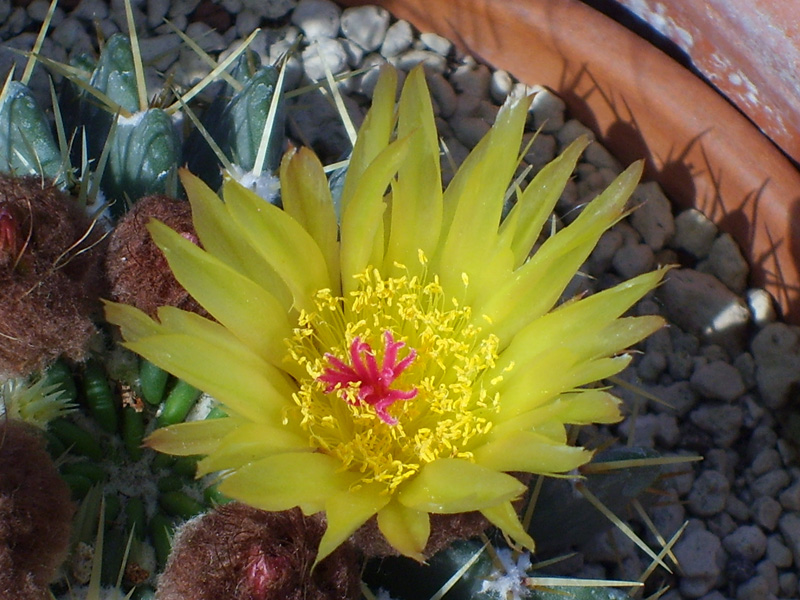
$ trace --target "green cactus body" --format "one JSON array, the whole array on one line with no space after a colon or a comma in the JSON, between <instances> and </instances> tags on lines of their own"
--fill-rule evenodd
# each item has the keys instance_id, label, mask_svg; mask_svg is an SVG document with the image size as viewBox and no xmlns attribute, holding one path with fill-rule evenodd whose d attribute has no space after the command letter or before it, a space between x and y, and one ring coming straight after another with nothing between
<instances>
[{"instance_id":1,"label":"green cactus body","mask_svg":"<svg viewBox=\"0 0 800 600\"><path fill-rule=\"evenodd\" d=\"M161 109L151 109L136 113L131 118L120 118L114 131L107 165L103 178L103 190L109 199L115 201L111 210L117 215L123 214L128 201L133 202L145 196L160 193L177 196L177 168L180 163L180 147L173 123L168 115Z\"/></svg>"},{"instance_id":2,"label":"green cactus body","mask_svg":"<svg viewBox=\"0 0 800 600\"><path fill-rule=\"evenodd\" d=\"M125 211L127 204L147 195L159 193L177 194L177 168L181 161L180 141L171 118L163 110L152 108L140 111L138 88L130 40L125 35L115 34L106 42L88 84L107 99L106 106L86 90L78 93L78 127L85 127L90 158L98 160L106 144L110 144L108 160L102 181L102 189L112 206L112 212L118 216Z\"/></svg>"},{"instance_id":3,"label":"green cactus body","mask_svg":"<svg viewBox=\"0 0 800 600\"><path fill-rule=\"evenodd\" d=\"M37 175L55 181L60 185L64 180L64 171L58 145L55 140L46 117L28 87L16 81L10 81L0 109L0 171L18 175Z\"/></svg>"},{"instance_id":4,"label":"green cactus body","mask_svg":"<svg viewBox=\"0 0 800 600\"><path fill-rule=\"evenodd\" d=\"M245 173L254 170L259 147L278 78L278 70L271 66L259 67L251 76L243 62L249 57L243 56L234 76L244 85L242 90L230 96L231 88L226 86L203 117L203 125L225 155ZM187 154L190 170L201 175L212 188L218 188L221 183L220 163L207 143L198 139L196 133L187 140ZM269 135L268 148L264 166L265 172L274 172L279 164L284 139L285 111L280 101L272 130Z\"/></svg>"}]
</instances>

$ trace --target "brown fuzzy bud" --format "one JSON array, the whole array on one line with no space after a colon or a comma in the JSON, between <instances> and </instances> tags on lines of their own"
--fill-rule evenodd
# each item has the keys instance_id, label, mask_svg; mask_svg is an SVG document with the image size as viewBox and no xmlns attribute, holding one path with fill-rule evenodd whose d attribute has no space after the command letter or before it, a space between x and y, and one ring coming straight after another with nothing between
<instances>
[{"instance_id":1,"label":"brown fuzzy bud","mask_svg":"<svg viewBox=\"0 0 800 600\"><path fill-rule=\"evenodd\" d=\"M320 517L304 517L298 508L282 512L266 512L238 503L229 503L184 524L176 533L171 554L164 572L159 580L157 596L158 600L307 600L345 600L359 597L360 565L357 553L351 544L345 543L310 571L325 527Z\"/></svg>"},{"instance_id":2,"label":"brown fuzzy bud","mask_svg":"<svg viewBox=\"0 0 800 600\"><path fill-rule=\"evenodd\" d=\"M63 354L74 360L82 360L91 337L97 332L89 316L99 308L98 300L102 287L102 273L98 267L102 251L98 243L101 237L77 203L56 188L32 177L20 178L0 175L0 341L0 375L27 376Z\"/></svg>"},{"instance_id":3,"label":"brown fuzzy bud","mask_svg":"<svg viewBox=\"0 0 800 600\"><path fill-rule=\"evenodd\" d=\"M0 598L13 598L19 600L37 600L49 598L48 586L66 555L74 506L71 501L69 488L59 475L50 457L45 450L42 438L34 427L18 421L4 420L0 422Z\"/></svg>"},{"instance_id":4,"label":"brown fuzzy bud","mask_svg":"<svg viewBox=\"0 0 800 600\"><path fill-rule=\"evenodd\" d=\"M175 279L162 252L152 240L146 226L152 218L162 222L194 243L199 243L192 222L190 203L161 195L140 199L117 225L111 236L106 262L106 272L111 288L112 300L132 305L155 317L158 306L168 305L205 314L196 302Z\"/></svg>"}]
</instances>

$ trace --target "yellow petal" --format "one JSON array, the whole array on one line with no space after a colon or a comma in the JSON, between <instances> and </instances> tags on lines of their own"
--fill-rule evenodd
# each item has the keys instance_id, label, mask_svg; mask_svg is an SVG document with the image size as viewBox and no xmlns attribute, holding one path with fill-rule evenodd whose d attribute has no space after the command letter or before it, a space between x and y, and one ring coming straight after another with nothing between
<instances>
[{"instance_id":1,"label":"yellow petal","mask_svg":"<svg viewBox=\"0 0 800 600\"><path fill-rule=\"evenodd\" d=\"M329 497L347 489L354 479L351 475L339 471L342 463L325 454L304 452L276 454L243 466L227 477L219 485L219 489L223 494L259 509L271 511L281 511L300 506L306 514L320 511Z\"/></svg>"},{"instance_id":2,"label":"yellow petal","mask_svg":"<svg viewBox=\"0 0 800 600\"><path fill-rule=\"evenodd\" d=\"M277 366L281 366L286 355L286 348L283 340L291 336L291 328L284 308L274 296L249 279L192 243L160 222L154 221L147 225L154 241L164 253L177 280L211 315L259 355Z\"/></svg>"},{"instance_id":3,"label":"yellow petal","mask_svg":"<svg viewBox=\"0 0 800 600\"><path fill-rule=\"evenodd\" d=\"M502 399L500 409L499 419L504 420L541 406L562 393L575 390L581 386L596 382L616 374L623 370L630 362L632 357L628 355L600 359L576 364L566 358L561 360L562 352L554 352L552 356L548 355L525 371L517 373L513 378L509 377L501 393Z\"/></svg>"},{"instance_id":4,"label":"yellow petal","mask_svg":"<svg viewBox=\"0 0 800 600\"><path fill-rule=\"evenodd\" d=\"M107 322L119 326L123 337L127 340L135 340L149 336L158 335L162 330L161 326L142 311L132 306L103 300L105 317Z\"/></svg>"},{"instance_id":5,"label":"yellow petal","mask_svg":"<svg viewBox=\"0 0 800 600\"><path fill-rule=\"evenodd\" d=\"M248 277L277 298L287 313L292 305L291 293L282 280L274 270L249 243L230 216L221 199L201 180L184 169L180 169L180 176L192 208L193 224L204 249L240 273Z\"/></svg>"},{"instance_id":6,"label":"yellow petal","mask_svg":"<svg viewBox=\"0 0 800 600\"><path fill-rule=\"evenodd\" d=\"M551 474L567 472L589 461L593 453L582 448L552 443L548 438L529 431L518 431L496 439L473 450L476 463L490 469L501 471L519 471L540 474Z\"/></svg>"},{"instance_id":7,"label":"yellow petal","mask_svg":"<svg viewBox=\"0 0 800 600\"><path fill-rule=\"evenodd\" d=\"M412 135L410 152L400 166L397 179L392 189L390 234L384 266L385 272L393 273L395 262L404 265L413 276L423 268L418 259L419 250L429 257L433 256L440 233L443 207L439 151L439 139L435 124L431 101L425 80L424 68L420 65L412 70L406 79L399 102L397 136L401 138Z\"/></svg>"},{"instance_id":8,"label":"yellow petal","mask_svg":"<svg viewBox=\"0 0 800 600\"><path fill-rule=\"evenodd\" d=\"M381 70L373 95L371 107L366 116L358 133L357 138L349 163L341 198L342 212L346 209L357 188L362 177L375 158L387 147L394 125L394 109L397 84L397 74L393 67L385 65Z\"/></svg>"},{"instance_id":9,"label":"yellow petal","mask_svg":"<svg viewBox=\"0 0 800 600\"><path fill-rule=\"evenodd\" d=\"M480 510L481 512L491 523L499 528L507 535L519 544L525 547L533 553L535 550L535 544L533 540L523 527L513 506L510 502L505 502L495 506Z\"/></svg>"},{"instance_id":10,"label":"yellow petal","mask_svg":"<svg viewBox=\"0 0 800 600\"><path fill-rule=\"evenodd\" d=\"M159 428L146 438L144 444L148 447L163 453L182 456L186 456L208 454L215 451L223 438L247 421L234 417L215 419L182 423L166 427Z\"/></svg>"},{"instance_id":11,"label":"yellow petal","mask_svg":"<svg viewBox=\"0 0 800 600\"><path fill-rule=\"evenodd\" d=\"M640 276L577 301L569 302L535 320L526 326L514 336L513 340L503 353L489 376L493 377L499 375L512 363L519 365L527 364L556 347L572 340L581 345L588 335L595 334L625 312L648 292L657 286L668 269L661 269ZM650 328L658 324L654 321L647 319L643 321L637 321L635 327L641 327L642 339L650 334ZM611 355L622 351L626 347L618 347L609 351Z\"/></svg>"},{"instance_id":12,"label":"yellow petal","mask_svg":"<svg viewBox=\"0 0 800 600\"><path fill-rule=\"evenodd\" d=\"M376 238L382 226L383 214L385 208L384 197L385 191L409 149L410 137L395 141L385 148L375 159L364 172L357 185L348 204L343 210L341 230L341 269L343 290L346 294L354 290L357 284L352 275L361 274L371 263L375 249ZM381 249L384 241L379 240Z\"/></svg>"},{"instance_id":13,"label":"yellow petal","mask_svg":"<svg viewBox=\"0 0 800 600\"><path fill-rule=\"evenodd\" d=\"M320 543L315 565L324 559L371 517L384 507L391 498L384 485L370 484L351 491L347 490L332 495L325 503L325 514L327 522L327 526Z\"/></svg>"},{"instance_id":14,"label":"yellow petal","mask_svg":"<svg viewBox=\"0 0 800 600\"><path fill-rule=\"evenodd\" d=\"M585 261L604 231L621 217L626 202L638 182L642 169L642 162L637 162L615 179L604 192L588 205L577 219L567 227L548 239L526 264L515 271L514 277L494 294L486 295L484 302L474 305L474 320L490 319L494 331L501 340L509 340L515 333L552 308L581 264Z\"/></svg>"},{"instance_id":15,"label":"yellow petal","mask_svg":"<svg viewBox=\"0 0 800 600\"><path fill-rule=\"evenodd\" d=\"M430 521L428 513L408 508L396 501L392 501L378 512L377 522L381 532L389 543L401 553L420 562L424 560L423 552L430 534Z\"/></svg>"},{"instance_id":16,"label":"yellow petal","mask_svg":"<svg viewBox=\"0 0 800 600\"><path fill-rule=\"evenodd\" d=\"M258 422L273 419L291 402L291 389L287 389L287 383L274 367L252 354L233 354L227 349L223 349L197 337L184 334L172 334L144 338L125 344L128 348L194 386L210 394L239 416Z\"/></svg>"},{"instance_id":17,"label":"yellow petal","mask_svg":"<svg viewBox=\"0 0 800 600\"><path fill-rule=\"evenodd\" d=\"M526 98L507 103L501 110L491 130L471 152L444 193L443 237L440 242L439 252L434 261L434 269L440 276L444 289L454 295L462 288L462 273L466 273L476 289L481 288L480 277L493 274L485 269L486 256L491 256L497 245L498 231L505 193L517 164L517 158L530 99ZM471 303L468 296L464 301Z\"/></svg>"},{"instance_id":18,"label":"yellow petal","mask_svg":"<svg viewBox=\"0 0 800 600\"><path fill-rule=\"evenodd\" d=\"M606 391L596 389L591 389L559 395L550 403L508 419L498 418L494 419L494 425L487 435L487 439L493 440L517 431L527 431L552 421L568 424L615 423L620 421L622 417L619 408L620 400Z\"/></svg>"},{"instance_id":19,"label":"yellow petal","mask_svg":"<svg viewBox=\"0 0 800 600\"><path fill-rule=\"evenodd\" d=\"M273 454L285 452L293 452L312 451L307 437L303 437L289 427L267 422L268 423L246 423L228 433L224 439L220 440L216 448L198 463L197 476L200 477L212 472L238 468L246 464Z\"/></svg>"},{"instance_id":20,"label":"yellow petal","mask_svg":"<svg viewBox=\"0 0 800 600\"><path fill-rule=\"evenodd\" d=\"M332 292L337 295L340 291L338 224L328 183L321 163L314 152L306 148L300 148L297 152L286 154L281 164L280 176L281 182L281 197L284 209L304 227L316 242L323 254L333 288Z\"/></svg>"},{"instance_id":21,"label":"yellow petal","mask_svg":"<svg viewBox=\"0 0 800 600\"><path fill-rule=\"evenodd\" d=\"M515 223L511 245L515 259L514 268L518 268L527 258L545 223L552 213L553 209L573 171L580 156L590 141L587 136L581 136L570 144L559 157L547 164L526 187L524 192L507 217L501 229L501 235L504 234L507 226Z\"/></svg>"},{"instance_id":22,"label":"yellow petal","mask_svg":"<svg viewBox=\"0 0 800 600\"><path fill-rule=\"evenodd\" d=\"M229 212L243 234L264 260L268 262L281 278L291 292L295 309L313 310L313 296L318 290L331 287L326 263L319 247L307 231L285 211L268 203L253 192L245 188L233 179L223 185L223 195Z\"/></svg>"},{"instance_id":23,"label":"yellow petal","mask_svg":"<svg viewBox=\"0 0 800 600\"><path fill-rule=\"evenodd\" d=\"M409 508L424 512L448 514L482 509L519 496L525 491L526 487L514 477L487 468L462 459L449 458L436 460L423 466L418 475L401 488L397 496L400 503Z\"/></svg>"}]
</instances>

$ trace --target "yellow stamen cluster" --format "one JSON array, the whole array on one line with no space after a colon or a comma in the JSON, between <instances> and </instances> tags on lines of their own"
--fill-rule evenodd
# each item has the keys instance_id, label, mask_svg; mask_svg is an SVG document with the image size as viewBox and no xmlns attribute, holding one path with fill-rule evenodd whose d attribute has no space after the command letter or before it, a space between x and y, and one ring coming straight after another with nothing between
<instances>
[{"instance_id":1,"label":"yellow stamen cluster","mask_svg":"<svg viewBox=\"0 0 800 600\"><path fill-rule=\"evenodd\" d=\"M484 381L483 374L494 365L498 355L499 339L494 335L482 334L481 329L471 324L471 310L454 299L446 297L437 277L403 275L385 278L374 268L357 275L358 287L345 298L324 289L315 294L315 311L301 313L292 338L289 342L291 359L304 366L309 376L300 382L300 389L294 396L299 421L308 433L313 446L340 459L346 469L362 473L359 483L381 482L392 490L427 463L446 457L471 458L470 447L492 428L492 416L499 410L499 396L492 390L497 381ZM387 331L406 344L401 356L413 348L417 358L397 379L394 387L401 390L418 390L414 399L393 403L389 413L399 421L394 425L384 422L372 406L358 401L356 386L326 393L326 384L318 380L328 365L327 353L349 364L351 344L357 337L375 349L378 365L383 361L383 335Z\"/></svg>"}]
</instances>

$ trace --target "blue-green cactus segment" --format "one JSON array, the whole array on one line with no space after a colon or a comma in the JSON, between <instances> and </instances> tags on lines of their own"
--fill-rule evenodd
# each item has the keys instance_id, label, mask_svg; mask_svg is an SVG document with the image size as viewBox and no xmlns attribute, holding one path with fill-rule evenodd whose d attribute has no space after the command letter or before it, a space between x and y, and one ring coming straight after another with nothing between
<instances>
[{"instance_id":1,"label":"blue-green cactus segment","mask_svg":"<svg viewBox=\"0 0 800 600\"><path fill-rule=\"evenodd\" d=\"M252 76L245 78L243 89L234 95L221 111L215 106L210 107L202 121L205 128L231 162L247 173L253 170L270 106L276 87L278 72L272 65L259 68ZM218 188L221 182L219 162L206 141L198 142L196 136L190 136L189 143L194 142L191 152L187 143L187 156L190 170L200 175L214 189ZM267 155L263 166L264 172L273 172L278 168L285 137L285 108L280 100L273 127L269 135ZM237 75L241 77L248 70L240 64Z\"/></svg>"},{"instance_id":2,"label":"blue-green cactus segment","mask_svg":"<svg viewBox=\"0 0 800 600\"><path fill-rule=\"evenodd\" d=\"M125 212L129 202L133 202L147 195L158 194L177 195L177 169L181 161L181 150L177 132L169 116L162 109L151 109L146 111L137 113L128 119L120 118L114 131L106 169L103 175L103 190L109 201L113 201L112 211L117 216Z\"/></svg>"},{"instance_id":3,"label":"blue-green cactus segment","mask_svg":"<svg viewBox=\"0 0 800 600\"><path fill-rule=\"evenodd\" d=\"M591 587L580 585L579 580L573 580L577 585L545 587L537 585L535 576L548 577L537 570L532 570L528 555L523 555L515 561L509 549L486 549L478 540L456 542L435 555L426 563L421 564L404 557L389 557L370 561L365 568L363 579L372 590L383 589L389 593L390 597L402 600L429 600L447 586L446 598L454 600L586 600L624 600L630 597L619 590L607 587ZM450 581L460 572L456 582Z\"/></svg>"},{"instance_id":4,"label":"blue-green cactus segment","mask_svg":"<svg viewBox=\"0 0 800 600\"><path fill-rule=\"evenodd\" d=\"M106 95L115 103L128 112L133 113L139 110L138 90L134 68L133 55L129 38L122 34L115 34L109 38L101 53L90 82L93 87Z\"/></svg>"},{"instance_id":5,"label":"blue-green cactus segment","mask_svg":"<svg viewBox=\"0 0 800 600\"><path fill-rule=\"evenodd\" d=\"M16 81L10 81L0 111L0 172L22 175L34 175L57 181L57 185L63 184L65 175L58 146L46 117L28 87Z\"/></svg>"},{"instance_id":6,"label":"blue-green cactus segment","mask_svg":"<svg viewBox=\"0 0 800 600\"><path fill-rule=\"evenodd\" d=\"M528 531L536 541L538 555L546 556L576 545L582 544L614 525L587 500L569 480L547 478L542 486ZM587 475L584 483L591 493L616 515L624 516L628 504L654 484L665 469L660 465L614 469L607 472ZM592 462L597 463L626 460L655 458L660 455L651 449L631 447L627 448L615 448L597 455Z\"/></svg>"}]
</instances>

